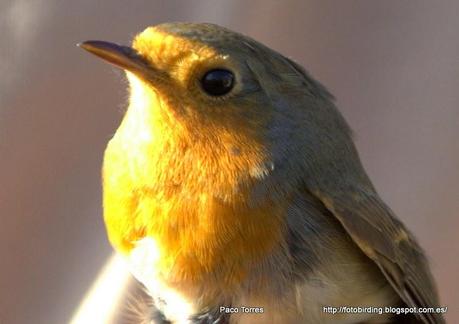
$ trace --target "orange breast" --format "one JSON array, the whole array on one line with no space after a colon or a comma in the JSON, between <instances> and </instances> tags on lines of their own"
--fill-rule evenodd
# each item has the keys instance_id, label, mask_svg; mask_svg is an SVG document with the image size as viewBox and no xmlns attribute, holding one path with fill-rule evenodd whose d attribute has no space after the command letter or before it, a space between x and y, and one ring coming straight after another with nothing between
<instances>
[{"instance_id":1,"label":"orange breast","mask_svg":"<svg viewBox=\"0 0 459 324\"><path fill-rule=\"evenodd\" d=\"M158 172L159 164L154 168L135 166L136 162L129 161L119 146L111 143L106 153L104 165L104 216L109 238L115 249L124 254L129 254L137 241L145 237L151 237L157 242L159 253L159 262L154 266L171 281L178 282L198 283L208 277L218 277L222 287L228 289L245 278L253 264L282 243L284 238L285 223L284 218L288 201L275 204L267 200L253 209L246 204L252 189L250 183L235 189L234 169L228 169L228 176L217 174L201 176L206 171L187 169L187 163L178 163L170 168L162 168L163 172ZM195 161L189 165L200 165ZM233 192L225 196L226 190ZM224 165L222 161L216 161L220 165ZM199 175L192 174L199 171Z\"/></svg>"}]
</instances>

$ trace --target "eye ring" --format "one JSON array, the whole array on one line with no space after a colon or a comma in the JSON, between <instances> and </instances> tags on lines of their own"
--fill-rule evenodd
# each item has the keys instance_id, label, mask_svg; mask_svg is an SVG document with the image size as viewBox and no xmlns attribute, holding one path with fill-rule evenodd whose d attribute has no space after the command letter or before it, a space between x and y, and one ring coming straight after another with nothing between
<instances>
[{"instance_id":1,"label":"eye ring","mask_svg":"<svg viewBox=\"0 0 459 324\"><path fill-rule=\"evenodd\" d=\"M234 86L235 80L234 74L230 70L222 68L218 68L207 71L203 76L200 81L203 91L207 94L214 97L223 96L227 94L232 90Z\"/></svg>"}]
</instances>

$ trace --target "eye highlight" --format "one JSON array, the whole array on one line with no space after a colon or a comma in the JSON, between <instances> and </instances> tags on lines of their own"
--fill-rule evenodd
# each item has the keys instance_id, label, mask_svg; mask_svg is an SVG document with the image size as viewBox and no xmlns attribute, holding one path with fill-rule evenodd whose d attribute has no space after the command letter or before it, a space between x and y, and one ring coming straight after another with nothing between
<instances>
[{"instance_id":1,"label":"eye highlight","mask_svg":"<svg viewBox=\"0 0 459 324\"><path fill-rule=\"evenodd\" d=\"M224 69L214 69L209 71L202 77L201 82L202 89L210 96L223 96L231 91L234 85L234 75L231 71Z\"/></svg>"}]
</instances>

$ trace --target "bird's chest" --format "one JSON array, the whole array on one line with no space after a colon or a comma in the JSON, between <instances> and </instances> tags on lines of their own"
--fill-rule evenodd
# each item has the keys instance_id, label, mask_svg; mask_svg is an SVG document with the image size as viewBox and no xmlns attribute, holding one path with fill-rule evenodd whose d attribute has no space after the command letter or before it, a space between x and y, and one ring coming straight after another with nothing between
<instances>
[{"instance_id":1,"label":"bird's chest","mask_svg":"<svg viewBox=\"0 0 459 324\"><path fill-rule=\"evenodd\" d=\"M165 305L165 314L170 309L174 316L197 313L204 304L213 304L216 298L221 298L220 304L224 305L225 296L231 296L249 277L254 265L278 248L284 238L284 206L267 205L256 209L248 209L234 206L230 207L218 199L204 196L188 204L179 204L175 201L160 200L157 196L144 193L137 203L137 211L131 227L126 228L123 235L127 238L134 237L128 230L141 229L141 236L131 242L132 246L126 255L132 274L145 285L160 305Z\"/></svg>"}]
</instances>

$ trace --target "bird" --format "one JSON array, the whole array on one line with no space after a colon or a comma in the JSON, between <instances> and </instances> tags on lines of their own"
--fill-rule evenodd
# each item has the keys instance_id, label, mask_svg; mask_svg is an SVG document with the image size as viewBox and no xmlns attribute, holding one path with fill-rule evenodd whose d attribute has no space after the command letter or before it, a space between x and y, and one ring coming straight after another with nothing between
<instances>
[{"instance_id":1,"label":"bird","mask_svg":"<svg viewBox=\"0 0 459 324\"><path fill-rule=\"evenodd\" d=\"M149 27L135 36L130 47L106 41L91 40L78 44L81 48L125 71L128 82L129 99L123 120L106 147L102 170L104 219L109 240L116 252L125 259L134 277L144 285L154 301L155 309L149 316L153 323L391 323L445 323L436 286L424 252L413 235L380 197L364 169L355 146L352 131L337 107L333 95L296 62L249 37L215 24L174 22Z\"/></svg>"}]
</instances>

